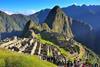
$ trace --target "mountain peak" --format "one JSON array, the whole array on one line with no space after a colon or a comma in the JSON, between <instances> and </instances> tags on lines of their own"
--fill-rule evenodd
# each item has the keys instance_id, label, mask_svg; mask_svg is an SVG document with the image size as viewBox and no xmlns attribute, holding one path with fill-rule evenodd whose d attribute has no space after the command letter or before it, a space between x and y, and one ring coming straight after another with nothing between
<instances>
[{"instance_id":1,"label":"mountain peak","mask_svg":"<svg viewBox=\"0 0 100 67\"><path fill-rule=\"evenodd\" d=\"M8 14L0 10L0 14L6 14L6 15Z\"/></svg>"},{"instance_id":2,"label":"mountain peak","mask_svg":"<svg viewBox=\"0 0 100 67\"><path fill-rule=\"evenodd\" d=\"M45 23L47 23L50 28L53 32L62 33L64 32L66 34L70 33L71 35L68 36L71 37L73 36L71 30L70 25L71 21L69 20L72 19L65 15L65 14L62 10L62 8L61 10L59 6L55 6L49 13L45 21Z\"/></svg>"},{"instance_id":3,"label":"mountain peak","mask_svg":"<svg viewBox=\"0 0 100 67\"><path fill-rule=\"evenodd\" d=\"M33 27L33 23L35 23L31 20L29 20L26 24L24 30L26 30L26 31L32 28Z\"/></svg>"},{"instance_id":4,"label":"mountain peak","mask_svg":"<svg viewBox=\"0 0 100 67\"><path fill-rule=\"evenodd\" d=\"M55 22L60 23L56 21L59 19L59 20L63 18L61 16L65 17L65 15L63 11L61 10L59 6L56 6L52 8L47 17L45 21L52 30L53 26L54 21Z\"/></svg>"},{"instance_id":5,"label":"mountain peak","mask_svg":"<svg viewBox=\"0 0 100 67\"><path fill-rule=\"evenodd\" d=\"M57 14L55 13L63 12L60 7L56 5L56 6L52 8L51 12Z\"/></svg>"},{"instance_id":6,"label":"mountain peak","mask_svg":"<svg viewBox=\"0 0 100 67\"><path fill-rule=\"evenodd\" d=\"M60 8L57 4L56 7L55 5L53 9L60 9Z\"/></svg>"}]
</instances>

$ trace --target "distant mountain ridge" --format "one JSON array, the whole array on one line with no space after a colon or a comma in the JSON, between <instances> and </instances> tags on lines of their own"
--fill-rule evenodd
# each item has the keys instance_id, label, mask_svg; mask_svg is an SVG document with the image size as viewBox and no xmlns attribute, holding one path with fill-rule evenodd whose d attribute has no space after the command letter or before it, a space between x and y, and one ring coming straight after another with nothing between
<instances>
[{"instance_id":1,"label":"distant mountain ridge","mask_svg":"<svg viewBox=\"0 0 100 67\"><path fill-rule=\"evenodd\" d=\"M96 24L94 23L99 23L100 19L99 20L100 15L99 17L100 11L100 6L98 5L99 6L93 5L88 6L84 5L80 6L73 5L71 6L62 8L62 9L65 13L66 15L72 17L74 19L87 23L89 23L93 28L94 29L98 31L100 26L100 24ZM1 16L0 14L1 18L2 16L2 14L4 14L8 16L10 16L11 20L21 28L23 28L23 25L25 25L25 21L26 22L31 19L32 20L35 22L43 23L46 18L46 17L48 14L50 10L51 9L46 9L42 10L38 12L37 12L34 14L28 16L21 14L15 14L9 15L5 13L2 11L0 11ZM5 30L4 29L3 27L1 31ZM3 19L3 18L0 19L4 20ZM0 22L1 24L3 23L1 22ZM7 23L6 21L5 23Z\"/></svg>"},{"instance_id":2,"label":"distant mountain ridge","mask_svg":"<svg viewBox=\"0 0 100 67\"><path fill-rule=\"evenodd\" d=\"M74 20L70 17L65 14L59 6L55 6L49 13L43 24L33 22L33 20L29 20L26 24L22 32L23 32L22 35L17 37L18 36L8 38L0 41L0 46L1 48L5 48L10 50L15 51L19 53L23 53L33 55L40 57L41 60L44 60L53 63L53 64L63 66L67 65L67 63L72 62L72 64L76 61L82 62L82 64L86 64L87 66L88 62L90 64L95 64L95 63L99 64L100 62L100 58L92 51L86 47L80 41L80 43L78 42L74 39L73 29L78 27L79 31L82 31L78 33L85 33L85 35L89 36L91 34L86 34L90 32L86 32L89 31L84 29L89 29L91 31L87 24L83 24L78 21ZM72 27L75 26L77 27ZM76 29L75 31L77 31ZM87 38L86 40L88 40ZM77 62L76 64L78 64ZM77 23L79 24L76 24Z\"/></svg>"},{"instance_id":3,"label":"distant mountain ridge","mask_svg":"<svg viewBox=\"0 0 100 67\"><path fill-rule=\"evenodd\" d=\"M99 23L100 19L98 18L100 18L99 13L100 15L100 5L88 5L90 6L84 5L80 6L72 5L71 6L62 8L62 9L65 13L66 15L72 17L74 19L84 22L91 24L94 29L100 28L100 24L96 24L94 23ZM43 10L42 10L38 12L37 12L34 14L32 15L36 15L39 19L39 21L44 22L45 19L50 10L51 9L45 9ZM43 16L43 17L42 18L42 16ZM87 18L88 18L88 19L87 20Z\"/></svg>"},{"instance_id":4,"label":"distant mountain ridge","mask_svg":"<svg viewBox=\"0 0 100 67\"><path fill-rule=\"evenodd\" d=\"M31 16L29 16L21 14L15 14L9 15L2 11L0 11L0 32L7 32L16 31L23 30L24 26L28 20L32 19L35 23L39 20L34 16L29 15Z\"/></svg>"},{"instance_id":5,"label":"distant mountain ridge","mask_svg":"<svg viewBox=\"0 0 100 67\"><path fill-rule=\"evenodd\" d=\"M83 44L87 44L87 46L88 46L92 49L93 47L93 50L96 50L94 51L100 54L100 52L97 51L100 51L98 47L96 46L99 46L99 41L98 41L100 38L99 36L98 38L100 31L99 33L100 29L100 22L99 24L100 18L100 5L88 5L90 6L84 5L80 6L72 5L71 6L62 8L62 9L65 13L66 15L72 17L73 19L72 30L74 31L72 31L75 36L75 39L83 43ZM47 16L50 10L51 9L44 9L46 10L42 10L32 15L36 15L39 19L40 22L41 20L40 24L41 22L43 23Z\"/></svg>"},{"instance_id":6,"label":"distant mountain ridge","mask_svg":"<svg viewBox=\"0 0 100 67\"><path fill-rule=\"evenodd\" d=\"M100 20L99 17L100 19L100 5L97 6L93 5L88 6L84 5L80 6L73 5L66 8L63 8L64 12L66 13L74 19L76 19L87 23L91 24L94 29L96 30L100 29L100 24L98 24Z\"/></svg>"},{"instance_id":7,"label":"distant mountain ridge","mask_svg":"<svg viewBox=\"0 0 100 67\"><path fill-rule=\"evenodd\" d=\"M95 46L94 42L95 41L97 41L95 40L100 38L93 32L98 32L98 31L100 28L99 29L100 25L99 27L100 24L98 24L100 20L99 18L100 18L99 14L100 10L99 11L100 6L85 6L87 5L79 6L74 5L64 8L62 8L62 9L69 18L69 16L72 17L72 22L73 20L71 28L73 33L74 33L75 38L79 41L87 44L87 47L88 45L91 49ZM51 9L44 9L46 10L42 10L38 12L37 12L34 14L27 16L26 15L18 14L9 15L1 11L0 12L0 31L3 32L7 32L23 30L25 25L27 21L31 20L36 23L42 23L46 22L44 21L46 18L50 10ZM97 52L95 48L92 50L95 50ZM42 25L45 26L45 25L46 24ZM84 23L81 23L82 22ZM95 43L97 44L96 42Z\"/></svg>"},{"instance_id":8,"label":"distant mountain ridge","mask_svg":"<svg viewBox=\"0 0 100 67\"><path fill-rule=\"evenodd\" d=\"M6 32L13 30L11 31L16 30L20 30L20 28L12 18L12 17L1 11L0 12L0 30L1 32L8 31Z\"/></svg>"}]
</instances>

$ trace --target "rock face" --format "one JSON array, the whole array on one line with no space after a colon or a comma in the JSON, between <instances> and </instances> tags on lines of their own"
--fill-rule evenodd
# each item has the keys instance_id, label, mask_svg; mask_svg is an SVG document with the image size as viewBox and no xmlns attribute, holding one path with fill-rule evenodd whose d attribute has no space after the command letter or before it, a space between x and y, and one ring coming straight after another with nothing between
<instances>
[{"instance_id":1,"label":"rock face","mask_svg":"<svg viewBox=\"0 0 100 67\"><path fill-rule=\"evenodd\" d=\"M49 13L45 21L45 23L47 23L50 28L53 32L61 33L65 33L65 34L69 36L67 37L73 37L70 26L71 26L71 21L72 23L71 19L72 18L70 18L64 14L64 13L60 8L59 6L55 6Z\"/></svg>"},{"instance_id":2,"label":"rock face","mask_svg":"<svg viewBox=\"0 0 100 67\"><path fill-rule=\"evenodd\" d=\"M5 13L1 11L0 12L0 32L3 32L7 31L5 32L16 30L20 30L20 28L17 24L11 17L12 16L10 16Z\"/></svg>"},{"instance_id":3,"label":"rock face","mask_svg":"<svg viewBox=\"0 0 100 67\"><path fill-rule=\"evenodd\" d=\"M24 27L27 21L31 20L35 22L37 22L38 21L36 17L34 15L30 16L32 15L28 16L20 14L17 14L9 15L2 11L0 11L0 32L5 32L18 31L23 30Z\"/></svg>"},{"instance_id":4,"label":"rock face","mask_svg":"<svg viewBox=\"0 0 100 67\"><path fill-rule=\"evenodd\" d=\"M11 15L12 19L18 24L21 29L23 29L27 21L30 20L27 16L20 14L15 14Z\"/></svg>"},{"instance_id":5,"label":"rock face","mask_svg":"<svg viewBox=\"0 0 100 67\"><path fill-rule=\"evenodd\" d=\"M36 30L37 28L37 24L31 20L29 20L26 24L23 30L22 36L29 37L31 36L32 38L35 34L33 30L38 31Z\"/></svg>"},{"instance_id":6,"label":"rock face","mask_svg":"<svg viewBox=\"0 0 100 67\"><path fill-rule=\"evenodd\" d=\"M41 59L46 60L55 64L60 65L64 65L66 64L66 60L70 60L74 61L76 58L78 62L79 59L83 60L82 61L88 58L89 62L92 63L91 60L91 58L93 62L99 63L100 61L98 56L94 53L88 49L84 46L82 46L82 44L78 42L73 39L73 36L71 28L72 24L72 19L64 14L64 12L58 7L60 6L55 6L50 12L47 17L45 21L45 23L41 24L43 25L35 23L31 20L28 21L25 26L23 32L23 37L17 37L19 38L15 37L14 39L10 38L6 39L7 40L2 40L0 43L0 48L4 48L14 51L16 51L20 53L26 53L32 55L36 55L40 57ZM46 38L43 38L44 37Z\"/></svg>"},{"instance_id":7,"label":"rock face","mask_svg":"<svg viewBox=\"0 0 100 67\"><path fill-rule=\"evenodd\" d=\"M28 31L28 30L33 28L34 22L31 20L29 20L26 24L24 28L24 30Z\"/></svg>"},{"instance_id":8,"label":"rock face","mask_svg":"<svg viewBox=\"0 0 100 67\"><path fill-rule=\"evenodd\" d=\"M84 44L87 44L85 45L93 50L95 50L96 53L98 53L98 50L95 49L98 48L96 45L97 44L100 45L98 44L100 42L98 41L98 43L96 42L99 38L98 37L97 33L93 32L95 31L98 32L100 25L100 24L95 24L95 22L99 22L100 18L99 20L99 16L98 16L100 11L99 10L100 6L88 6L82 5L84 6L76 6L74 5L67 7L61 9L65 12L66 16L67 15L71 17L72 17L72 22L71 26L73 34L74 35L76 40ZM46 10L45 8L45 10L41 10L41 11L34 14L35 16L36 14L39 19L39 21L44 21L44 18L46 18L49 13L51 9ZM91 30L91 26L94 27L93 28L93 30ZM41 15L45 16L43 18L42 20L41 18L43 17ZM94 11L96 14L93 14ZM91 25L90 27L90 23ZM98 27L98 31L97 29Z\"/></svg>"},{"instance_id":9,"label":"rock face","mask_svg":"<svg viewBox=\"0 0 100 67\"><path fill-rule=\"evenodd\" d=\"M100 6L96 7L98 6L93 7L95 6L84 6L84 5L80 7L74 5L72 6L71 6L67 8L63 8L64 12L57 6L53 9L52 8L52 12L50 9L43 10L34 14L28 16L20 14L17 14L9 15L1 11L0 12L0 32L6 32L10 32L15 35L16 34L12 33L23 29L26 23L27 22L31 19L32 21L36 22L40 21L38 22L44 22L44 21L45 17L47 20L45 22L47 23L48 21L48 25L50 25L48 28L47 24L44 24L42 25L43 29L48 31L49 29L49 27L54 28L51 30L61 33L62 31L63 28L63 32L67 30L64 29L66 28L69 23L69 26L70 25L71 25L69 22L67 25L67 22L66 24L64 21L70 22L68 21L72 19L70 18L69 18L66 16L68 19L65 20L64 18L66 13L66 15L73 17L71 18L76 19L81 20L79 19L86 21L86 22L91 24L92 26L98 28L99 30L100 24L96 24L93 22L98 22L99 20L99 10L98 10L100 7ZM83 23L79 23L79 25L77 25L77 21L75 21L75 23L74 21L72 25L71 27L75 28L74 27L75 25L80 27L82 27L80 28L77 27L74 31L74 29L72 29L72 31L75 36L77 40L85 44L88 44L86 45L90 47L88 48L94 47L93 50L94 48L96 52L99 51L95 49L98 47L94 46L99 43L99 40L98 43L96 42L99 38L100 39L99 37L98 39L98 35L95 34L95 36L94 36L94 33L93 35L94 32L91 32L88 28L90 27L86 28L84 27L87 27L83 24L84 25L80 25ZM81 31L83 30L82 28L85 28L83 29L88 31L85 31L85 34L82 33L81 35ZM4 37L7 38L5 37L9 37L8 34L5 34ZM94 42L93 38L96 36L96 40ZM46 17L48 16L48 12L49 14L48 20ZM55 15L54 19L51 19L53 18L53 15ZM73 34L69 34L70 37ZM41 26L38 27L41 28ZM75 12L72 11L74 10ZM79 32L77 31L80 30ZM3 35L1 35L2 36L3 38ZM49 13L50 11L51 13ZM65 12L65 14L63 13ZM50 17L52 16L52 18ZM88 16L88 20L87 18ZM67 31L69 31L68 29ZM96 32L98 32L97 30ZM5 33L1 33L3 34ZM58 22L59 21L61 22ZM91 22L93 23L90 23ZM95 45L94 43L95 42Z\"/></svg>"},{"instance_id":10,"label":"rock face","mask_svg":"<svg viewBox=\"0 0 100 67\"><path fill-rule=\"evenodd\" d=\"M13 17L11 18L15 20L14 21L18 24L21 29L23 29L27 21L28 22L30 20L34 21L36 23L38 20L34 15L30 16L32 15L28 16L21 14L14 14L10 16Z\"/></svg>"}]
</instances>

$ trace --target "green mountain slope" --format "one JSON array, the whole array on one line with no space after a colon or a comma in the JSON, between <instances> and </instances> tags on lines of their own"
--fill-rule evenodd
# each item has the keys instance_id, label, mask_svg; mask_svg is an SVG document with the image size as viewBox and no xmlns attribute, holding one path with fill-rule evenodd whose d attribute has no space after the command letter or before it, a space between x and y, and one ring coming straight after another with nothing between
<instances>
[{"instance_id":1,"label":"green mountain slope","mask_svg":"<svg viewBox=\"0 0 100 67\"><path fill-rule=\"evenodd\" d=\"M27 22L26 26L24 30L25 30L27 34L24 33L24 35L32 36L31 35L30 33L29 35L29 29L30 30L37 31L36 33L40 34L37 36L37 39L39 39L40 43L45 44L50 44L57 47L61 52L64 56L65 56L70 60L74 61L77 57L78 60L78 58L84 60L82 61L86 61L87 58L90 64L91 63L100 63L100 59L95 53L91 51L87 48L83 46L84 45L74 40L74 36L73 38L74 35L72 34L71 25L72 20L69 20L69 18L71 19L70 17L66 16L65 15L61 9L57 6L55 6L50 12L47 17L45 22L46 26L43 26L50 29L48 32L48 30L44 28L42 29L41 25L40 24L38 25L33 24L33 22L31 21ZM51 18L52 16L52 20ZM62 21L62 25L61 23ZM66 19L68 20L65 20Z\"/></svg>"},{"instance_id":2,"label":"green mountain slope","mask_svg":"<svg viewBox=\"0 0 100 67\"><path fill-rule=\"evenodd\" d=\"M13 65L21 64L19 66L26 67L28 66L26 65L30 65L30 67L33 65L36 67L41 66L40 67L44 66L44 67L48 66L55 67L50 65L53 65L51 64L49 65L48 61L54 64L59 65L65 65L70 62L69 61L73 63L74 65L74 61L77 62L79 62L81 66L81 64L86 64L86 65L90 64L92 65L96 63L100 64L100 58L96 54L86 47L81 43L80 43L75 40L74 41L74 36L71 29L72 22L71 18L65 15L63 11L58 7L60 6L55 6L50 12L47 17L45 21L45 23L41 24L36 23L31 20L28 21L25 26L23 30L23 33L21 37L12 37L7 39L1 40L0 47L3 48L13 51L9 53L9 51L7 52L8 54L7 55L1 51L1 60L2 58L4 62L0 62L2 63L9 66L9 64L15 63ZM40 59L36 59L36 57L40 57ZM11 58L15 58L12 62L11 60L13 59ZM18 58L21 57L21 59L16 59L17 58ZM15 51L18 52L18 53L15 53ZM23 53L21 54L17 54L19 53ZM30 54L26 56L26 54ZM46 64L46 66L43 65ZM15 67L13 66L12 66L10 67ZM28 56L31 55L33 56ZM41 64L40 61L42 62ZM39 66L39 62L40 64ZM79 63L75 63L77 64ZM13 57L12 56L13 54ZM47 62L44 62L45 61ZM31 64L32 63L34 64Z\"/></svg>"},{"instance_id":3,"label":"green mountain slope","mask_svg":"<svg viewBox=\"0 0 100 67\"><path fill-rule=\"evenodd\" d=\"M28 16L20 14L17 14L9 15L2 11L0 11L0 32L5 32L18 31L22 30L24 27L24 26L28 20L32 19L35 23L36 22L38 21L36 17L34 16Z\"/></svg>"},{"instance_id":4,"label":"green mountain slope","mask_svg":"<svg viewBox=\"0 0 100 67\"><path fill-rule=\"evenodd\" d=\"M17 25L15 21L10 17L12 16L10 16L5 13L1 11L0 12L0 23L3 25L0 26L2 30L0 31L3 32L7 32L15 30L20 30L22 29L18 26L20 25ZM3 27L2 28L2 26L3 26Z\"/></svg>"}]
</instances>

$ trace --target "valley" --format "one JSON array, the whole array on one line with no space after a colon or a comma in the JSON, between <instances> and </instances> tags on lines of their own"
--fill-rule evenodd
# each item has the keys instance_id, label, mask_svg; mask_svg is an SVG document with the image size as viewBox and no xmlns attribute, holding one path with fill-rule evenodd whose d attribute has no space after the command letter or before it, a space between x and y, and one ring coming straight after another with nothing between
<instances>
[{"instance_id":1,"label":"valley","mask_svg":"<svg viewBox=\"0 0 100 67\"><path fill-rule=\"evenodd\" d=\"M18 30L20 27L22 30L21 30L21 34L19 34L19 36L16 35L0 40L0 50L2 51L3 48L5 50L5 53L7 50L10 51L7 53L8 54L7 57L8 59L6 60L5 57L3 57L4 59L2 61L0 61L1 64L2 64L3 67L5 67L6 65L9 65L7 67L14 67L15 64L15 67L25 67L25 65L26 65L26 67L28 67L28 65L26 65L28 61L30 67L49 67L47 65L49 65L50 67L56 67L56 66L65 66L73 67L74 66L75 67L82 67L85 66L85 67L89 67L89 64L90 66L94 66L97 65L97 67L99 67L99 64L100 64L100 58L99 55L96 54L95 52L92 51L91 49L89 48L91 46L91 48L93 47L91 45L88 45L89 47L87 47L87 44L84 44L81 41L79 42L75 39L75 34L72 33L75 32L75 30L73 31L74 28L77 26L77 27L79 27L78 33L82 33L83 32L83 35L85 32L86 36L90 35L89 37L91 37L92 34L85 31L88 31L88 30L90 31L90 27L88 27L88 24L86 24L84 25L84 23L82 24L82 26L81 26L80 22L77 21L72 19L72 18L68 16L63 11L59 6L56 6L52 8L48 14L45 20L44 23L38 23L34 21L34 20L36 20L36 19L33 20L31 18L33 18L33 17L30 18L28 16L24 16L24 18L21 19L21 18L19 19L19 23L21 20L23 25L22 25L17 28L17 26L15 25L15 23L18 24L18 23L15 22L16 23L9 21L11 19L13 20L11 16L10 17L7 14L4 14L4 16L1 17L7 18L6 17L9 17L9 19L5 19L9 21L10 24L7 24L7 26L8 28L7 29L5 29L5 31L12 31L13 30L17 31L17 30L20 31L20 30ZM12 57L12 55L9 55L9 52L11 52L11 54L15 53L15 55L14 56L16 56L16 55L22 55L21 57L25 56L25 58L28 57L28 59L18 60L18 62L17 62L17 59L15 59L15 57ZM13 61L11 63L10 62L8 62L9 61L9 57L12 57L11 59L14 59L15 60L15 63L13 63ZM34 60L31 60L32 59L28 60L30 58L32 57L35 58ZM3 54L1 54L1 58L0 59L2 59L2 55L5 56L6 54L3 55ZM27 20L26 21L23 21L23 19L26 19L27 18ZM14 23L14 25L10 26L10 24ZM5 63L4 66L3 65L2 63ZM17 66L17 64L20 64L19 66ZM74 22L77 23L77 24L74 24ZM88 30L84 30L84 29L88 29ZM81 31L80 29L82 29L82 32ZM20 16L23 16L23 15L20 15ZM15 18L16 19L15 16L13 18ZM33 65L31 63L34 63ZM2 30L3 28L0 29ZM5 15L7 16L5 17ZM19 18L19 16L17 18ZM78 25L78 23L80 24ZM84 25L84 27L82 27ZM11 28L10 30L9 28ZM30 57L28 57L29 55ZM20 57L18 59L20 59ZM37 57L36 59L35 57ZM41 62L43 62L42 64ZM45 65L45 63L47 64ZM40 66L38 66L39 64ZM3 19L0 19L3 20ZM15 20L18 21L18 20ZM85 37L85 36L82 36ZM88 39L88 37L87 38Z\"/></svg>"}]
</instances>

